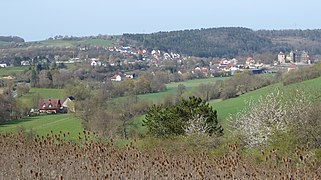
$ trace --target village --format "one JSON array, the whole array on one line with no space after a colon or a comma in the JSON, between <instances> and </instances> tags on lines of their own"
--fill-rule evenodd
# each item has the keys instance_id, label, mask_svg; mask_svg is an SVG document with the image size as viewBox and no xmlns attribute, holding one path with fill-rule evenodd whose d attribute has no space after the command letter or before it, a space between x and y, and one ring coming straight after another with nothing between
<instances>
[{"instance_id":1,"label":"village","mask_svg":"<svg viewBox=\"0 0 321 180\"><path fill-rule=\"evenodd\" d=\"M177 53L169 52L165 52L158 50L139 49L127 46L104 46L98 45L90 48L95 48L114 53L120 54L124 59L117 59L107 60L101 57L85 58L72 57L61 61L61 56L57 55L52 59L48 58L43 58L24 60L20 61L20 67L36 67L45 64L49 66L56 64L55 66L76 65L79 67L85 67L94 70L98 70L107 68L110 70L117 69L108 73L110 74L103 79L101 83L106 83L106 81L119 82L129 79L137 79L141 71L145 71L148 69L141 69L140 64L145 64L149 69L152 76L155 75L155 70L163 70L183 76L187 74L190 78L223 77L233 76L235 73L246 71L253 75L258 74L271 74L279 72L287 72L314 64L307 51L299 51L281 52L274 56L277 58L270 64L263 63L260 59L256 59L252 57L238 58L199 58L181 55ZM31 110L29 114L30 116L42 114L53 114L60 113L75 112L74 100L73 96L68 96L70 97L58 99L51 98L39 100L37 108ZM13 75L0 77L1 81L6 82L13 81L17 82L15 86L29 82L25 80L20 80ZM14 66L12 64L4 63L0 63L0 68L9 68ZM125 66L130 66L134 67L134 71L120 70ZM14 98L18 96L17 89L11 92ZM85 51L89 48L79 48L80 51Z\"/></svg>"}]
</instances>

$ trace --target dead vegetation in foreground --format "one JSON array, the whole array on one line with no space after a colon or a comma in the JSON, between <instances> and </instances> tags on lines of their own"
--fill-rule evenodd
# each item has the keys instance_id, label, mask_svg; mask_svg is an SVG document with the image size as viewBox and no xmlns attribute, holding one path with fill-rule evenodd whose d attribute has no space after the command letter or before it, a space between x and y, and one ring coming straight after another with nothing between
<instances>
[{"instance_id":1,"label":"dead vegetation in foreground","mask_svg":"<svg viewBox=\"0 0 321 180\"><path fill-rule=\"evenodd\" d=\"M265 160L260 163L252 163L238 154L236 145L230 145L226 154L218 158L212 157L205 153L199 153L193 154L183 151L176 154L167 153L161 149L157 149L146 151L138 149L133 144L121 149L116 148L110 143L93 142L89 140L83 140L92 135L88 132L84 131L81 143L74 143L62 140L69 135L61 132L57 134L51 133L45 137L25 138L24 136L11 134L1 135L0 140L0 179L321 179L321 169L319 164L305 154L303 148L297 148L298 160L292 159L285 157L278 157L277 150L273 150L269 153L265 155Z\"/></svg>"}]
</instances>

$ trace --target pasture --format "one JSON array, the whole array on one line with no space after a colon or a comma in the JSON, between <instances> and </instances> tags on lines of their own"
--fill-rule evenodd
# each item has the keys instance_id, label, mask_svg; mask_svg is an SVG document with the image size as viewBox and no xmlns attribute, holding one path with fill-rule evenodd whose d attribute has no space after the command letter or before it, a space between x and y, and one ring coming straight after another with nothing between
<instances>
[{"instance_id":1,"label":"pasture","mask_svg":"<svg viewBox=\"0 0 321 180\"><path fill-rule=\"evenodd\" d=\"M69 135L70 140L77 140L78 136L78 133L82 133L83 129L81 123L81 121L76 117L75 117L71 114L58 114L54 115L43 115L31 117L26 117L22 119L11 121L0 125L0 133L9 132L16 132L20 129L25 129L26 133L31 131L39 135L44 136L45 136L52 131L56 133L58 133L61 131L66 132L64 133L70 132L70 137Z\"/></svg>"},{"instance_id":2,"label":"pasture","mask_svg":"<svg viewBox=\"0 0 321 180\"><path fill-rule=\"evenodd\" d=\"M29 92L25 95L19 98L19 101L21 101L25 103L30 104L32 103L34 97L38 96L44 99L48 99L50 98L55 99L59 99L64 100L61 98L64 98L64 90L62 89L55 89L37 88L31 88Z\"/></svg>"},{"instance_id":3,"label":"pasture","mask_svg":"<svg viewBox=\"0 0 321 180\"><path fill-rule=\"evenodd\" d=\"M4 68L0 68L0 77L11 75L19 74L20 73L24 72L24 71L29 69L29 66L19 66L15 67L10 67Z\"/></svg>"},{"instance_id":4,"label":"pasture","mask_svg":"<svg viewBox=\"0 0 321 180\"><path fill-rule=\"evenodd\" d=\"M101 39L95 39L79 40L67 40L60 39L56 40L49 40L39 41L40 46L41 45L52 46L64 47L73 46L84 44L91 45L110 46L115 46L115 43L109 40Z\"/></svg>"},{"instance_id":5,"label":"pasture","mask_svg":"<svg viewBox=\"0 0 321 180\"><path fill-rule=\"evenodd\" d=\"M277 90L287 92L294 89L299 90L303 90L312 92L312 91L316 92L321 92L321 78L318 78L314 79L295 84L287 85L289 86L284 86L280 83L272 85L253 91L247 93L238 97L229 99L223 101L219 101L215 100L209 102L209 103L214 109L218 111L218 115L220 120L220 123L224 125L226 124L226 118L230 116L230 115L234 115L238 112L246 107L246 101L259 99L261 96L265 96Z\"/></svg>"},{"instance_id":6,"label":"pasture","mask_svg":"<svg viewBox=\"0 0 321 180\"><path fill-rule=\"evenodd\" d=\"M146 99L152 101L153 103L157 103L164 99L165 96L168 95L175 95L176 91L177 93L178 86L179 84L183 84L186 88L186 90L185 94L188 94L192 92L194 87L195 88L201 84L215 83L215 81L220 80L224 80L228 78L229 77L225 77L221 78L214 78L198 79L190 80L179 82L172 83L166 84L166 90L161 92L155 93L151 93L140 95L137 96L141 99Z\"/></svg>"}]
</instances>

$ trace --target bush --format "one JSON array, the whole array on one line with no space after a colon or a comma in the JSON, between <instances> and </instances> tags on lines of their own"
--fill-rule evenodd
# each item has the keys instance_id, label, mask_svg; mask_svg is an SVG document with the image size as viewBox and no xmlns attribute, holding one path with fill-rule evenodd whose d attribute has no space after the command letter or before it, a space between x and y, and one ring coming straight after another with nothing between
<instances>
[{"instance_id":1,"label":"bush","mask_svg":"<svg viewBox=\"0 0 321 180\"><path fill-rule=\"evenodd\" d=\"M321 124L320 111L320 103L315 104L304 91L294 90L296 91L285 93L278 91L265 97L261 97L257 102L252 101L248 102L248 108L243 110L236 115L235 119L235 133L240 135L246 144L251 147L270 144L281 138L276 138L276 135L291 134L295 137L295 142L300 145L304 144L311 143L316 147L320 147L320 138L317 133L320 133ZM285 138L285 142L290 138Z\"/></svg>"}]
</instances>

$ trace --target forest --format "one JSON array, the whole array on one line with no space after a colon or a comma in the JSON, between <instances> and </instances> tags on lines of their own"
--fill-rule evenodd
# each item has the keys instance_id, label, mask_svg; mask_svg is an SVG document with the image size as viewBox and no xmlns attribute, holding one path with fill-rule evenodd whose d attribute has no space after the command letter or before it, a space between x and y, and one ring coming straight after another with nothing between
<instances>
[{"instance_id":1,"label":"forest","mask_svg":"<svg viewBox=\"0 0 321 180\"><path fill-rule=\"evenodd\" d=\"M160 32L149 34L124 34L121 41L125 44L132 44L146 48L157 49L170 52L172 51L192 56L203 57L226 57L251 56L254 54L271 53L277 53L281 51L289 51L293 49L297 49L306 50L312 54L321 54L320 47L321 43L320 39L321 35L321 30L261 30L255 31L247 28L239 27L224 27L220 28L199 29L191 30L186 30L166 32Z\"/></svg>"}]
</instances>

